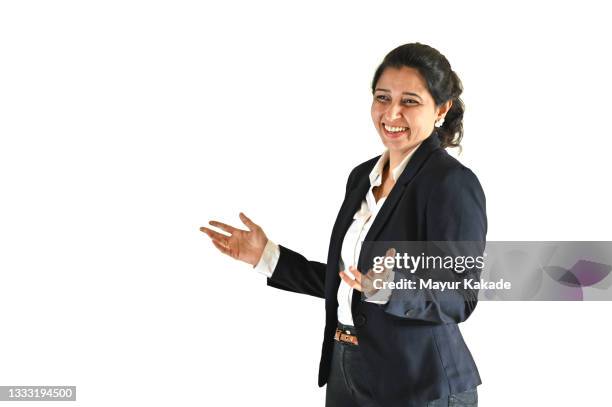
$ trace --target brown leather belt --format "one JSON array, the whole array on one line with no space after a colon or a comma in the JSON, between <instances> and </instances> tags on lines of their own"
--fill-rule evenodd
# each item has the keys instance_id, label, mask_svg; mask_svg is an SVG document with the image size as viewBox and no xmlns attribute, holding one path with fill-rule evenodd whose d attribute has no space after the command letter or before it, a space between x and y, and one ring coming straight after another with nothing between
<instances>
[{"instance_id":1,"label":"brown leather belt","mask_svg":"<svg viewBox=\"0 0 612 407\"><path fill-rule=\"evenodd\" d=\"M350 343L354 345L358 345L358 340L356 335L347 334L338 328L336 328L335 336L335 340L343 342Z\"/></svg>"}]
</instances>

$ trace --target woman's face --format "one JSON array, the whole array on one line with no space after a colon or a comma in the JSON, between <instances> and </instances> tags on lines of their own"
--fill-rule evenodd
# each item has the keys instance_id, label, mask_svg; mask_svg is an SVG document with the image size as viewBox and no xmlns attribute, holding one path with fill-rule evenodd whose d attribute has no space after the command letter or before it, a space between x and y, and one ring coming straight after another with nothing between
<instances>
[{"instance_id":1,"label":"woman's face","mask_svg":"<svg viewBox=\"0 0 612 407\"><path fill-rule=\"evenodd\" d=\"M453 102L449 101L437 108L433 99L427 88L425 81L417 69L411 67L385 68L375 87L371 109L372 119L384 145L393 153L406 154L432 133L435 121L446 114Z\"/></svg>"}]
</instances>

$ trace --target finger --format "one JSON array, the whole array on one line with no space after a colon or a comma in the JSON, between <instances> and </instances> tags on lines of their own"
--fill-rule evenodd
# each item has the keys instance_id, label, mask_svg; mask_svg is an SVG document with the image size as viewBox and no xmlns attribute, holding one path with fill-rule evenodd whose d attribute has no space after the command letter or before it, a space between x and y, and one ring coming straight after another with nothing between
<instances>
[{"instance_id":1,"label":"finger","mask_svg":"<svg viewBox=\"0 0 612 407\"><path fill-rule=\"evenodd\" d=\"M221 222L215 221L209 221L209 224L213 226L217 227L231 234L235 233L235 232L239 231L239 229Z\"/></svg>"},{"instance_id":2,"label":"finger","mask_svg":"<svg viewBox=\"0 0 612 407\"><path fill-rule=\"evenodd\" d=\"M339 274L342 280L346 282L350 287L359 290L357 291L362 291L362 287L360 283L355 280L351 279L345 272L346 271L340 271Z\"/></svg>"},{"instance_id":3,"label":"finger","mask_svg":"<svg viewBox=\"0 0 612 407\"><path fill-rule=\"evenodd\" d=\"M229 238L225 237L223 237L220 239L214 238L213 241L218 243L227 248L231 247Z\"/></svg>"},{"instance_id":4,"label":"finger","mask_svg":"<svg viewBox=\"0 0 612 407\"><path fill-rule=\"evenodd\" d=\"M216 248L226 255L230 255L230 251L229 248L225 247L222 243L216 240L212 240L212 241Z\"/></svg>"},{"instance_id":5,"label":"finger","mask_svg":"<svg viewBox=\"0 0 612 407\"><path fill-rule=\"evenodd\" d=\"M205 233L212 239L222 240L228 238L228 236L205 227L200 227L200 230Z\"/></svg>"},{"instance_id":6,"label":"finger","mask_svg":"<svg viewBox=\"0 0 612 407\"><path fill-rule=\"evenodd\" d=\"M349 270L339 270L342 272L352 281L356 280L356 278L352 270L352 267L349 267Z\"/></svg>"},{"instance_id":7,"label":"finger","mask_svg":"<svg viewBox=\"0 0 612 407\"><path fill-rule=\"evenodd\" d=\"M239 216L242 222L246 225L250 232L251 231L252 231L258 227L255 223L242 212L240 212Z\"/></svg>"},{"instance_id":8,"label":"finger","mask_svg":"<svg viewBox=\"0 0 612 407\"><path fill-rule=\"evenodd\" d=\"M350 286L355 289L362 291L361 279L356 276L354 272L350 273L354 276L353 280L345 271L341 271L340 274L341 278ZM353 268L356 270L354 267Z\"/></svg>"},{"instance_id":9,"label":"finger","mask_svg":"<svg viewBox=\"0 0 612 407\"><path fill-rule=\"evenodd\" d=\"M224 245L225 247L229 247L230 241L229 243L230 236L225 235L217 232L205 227L201 227L200 230L204 232L213 240L215 240L220 243Z\"/></svg>"},{"instance_id":10,"label":"finger","mask_svg":"<svg viewBox=\"0 0 612 407\"><path fill-rule=\"evenodd\" d=\"M217 240L223 242L223 244L227 246L229 243L229 236L223 234L203 226L199 229L205 233L212 239Z\"/></svg>"},{"instance_id":11,"label":"finger","mask_svg":"<svg viewBox=\"0 0 612 407\"><path fill-rule=\"evenodd\" d=\"M377 279L385 280L389 275L394 267L388 267L384 266L382 270L376 271L372 268L369 269L367 273L362 277L367 278L373 281Z\"/></svg>"},{"instance_id":12,"label":"finger","mask_svg":"<svg viewBox=\"0 0 612 407\"><path fill-rule=\"evenodd\" d=\"M349 267L349 271L354 275L355 279L358 283L361 283L362 273L353 265Z\"/></svg>"},{"instance_id":13,"label":"finger","mask_svg":"<svg viewBox=\"0 0 612 407\"><path fill-rule=\"evenodd\" d=\"M394 258L396 254L396 252L395 248L391 248L386 251L386 257ZM392 265L388 266L387 267L386 262L383 263L385 263L383 273L387 273L393 270L394 268L394 266ZM392 264L391 262L388 263Z\"/></svg>"}]
</instances>

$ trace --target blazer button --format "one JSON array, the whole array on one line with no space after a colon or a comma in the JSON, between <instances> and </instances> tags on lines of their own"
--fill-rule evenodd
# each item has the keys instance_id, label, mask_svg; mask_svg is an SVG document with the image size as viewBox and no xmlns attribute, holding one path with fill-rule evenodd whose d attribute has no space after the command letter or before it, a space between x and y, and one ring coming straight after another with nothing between
<instances>
[{"instance_id":1,"label":"blazer button","mask_svg":"<svg viewBox=\"0 0 612 407\"><path fill-rule=\"evenodd\" d=\"M410 317L415 316L415 311L416 310L410 309L405 312L405 316Z\"/></svg>"},{"instance_id":2,"label":"blazer button","mask_svg":"<svg viewBox=\"0 0 612 407\"><path fill-rule=\"evenodd\" d=\"M364 315L360 314L359 314L355 316L355 318L354 322L356 326L361 326L365 325L366 321L366 317Z\"/></svg>"}]
</instances>

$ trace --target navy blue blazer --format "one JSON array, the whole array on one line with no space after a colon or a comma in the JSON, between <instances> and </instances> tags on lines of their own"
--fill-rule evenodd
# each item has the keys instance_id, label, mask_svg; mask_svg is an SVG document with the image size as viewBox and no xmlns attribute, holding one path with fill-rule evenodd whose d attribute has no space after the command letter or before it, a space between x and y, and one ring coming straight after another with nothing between
<instances>
[{"instance_id":1,"label":"navy blue blazer","mask_svg":"<svg viewBox=\"0 0 612 407\"><path fill-rule=\"evenodd\" d=\"M390 303L383 305L362 301L359 291L353 290L352 314L361 350L372 378L373 393L383 407L418 405L427 400L433 400L476 387L481 381L476 365L463 339L457 324L468 318L474 309L476 301L447 301L437 304L433 313L430 301L418 303ZM475 174L441 148L436 129L416 150L383 204L364 240L367 241L486 241L487 225L484 192ZM340 282L339 272L342 240L370 186L368 175L381 155L356 166L349 175L346 187L346 194L331 233L327 263L312 261L280 244L280 257L271 277L266 280L268 285L280 289L325 298L326 324L324 331L318 383L320 387L327 383L331 362L335 329L337 325L337 292ZM362 251L358 264L360 271L365 272L359 265L365 265Z\"/></svg>"}]
</instances>

